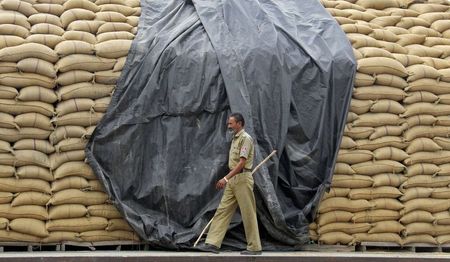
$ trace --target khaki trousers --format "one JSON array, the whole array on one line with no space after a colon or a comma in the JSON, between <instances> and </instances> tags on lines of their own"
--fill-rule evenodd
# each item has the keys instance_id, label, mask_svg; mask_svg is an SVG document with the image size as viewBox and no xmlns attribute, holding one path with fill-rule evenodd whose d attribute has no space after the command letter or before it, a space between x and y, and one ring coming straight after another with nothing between
<instances>
[{"instance_id":1,"label":"khaki trousers","mask_svg":"<svg viewBox=\"0 0 450 262\"><path fill-rule=\"evenodd\" d=\"M258 223L257 221L255 200L253 190L254 181L250 172L243 173L240 173L231 178L226 185L223 196L214 216L210 229L207 235L206 243L220 248L230 222L237 206L239 206L241 213L247 241L247 250L254 251L261 251L262 249L259 234Z\"/></svg>"}]
</instances>

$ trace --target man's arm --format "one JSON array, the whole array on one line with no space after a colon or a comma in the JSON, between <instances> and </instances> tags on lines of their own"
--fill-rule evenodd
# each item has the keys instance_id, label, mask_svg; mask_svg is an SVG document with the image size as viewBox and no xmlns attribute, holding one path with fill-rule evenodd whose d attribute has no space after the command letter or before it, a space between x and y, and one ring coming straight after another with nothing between
<instances>
[{"instance_id":1,"label":"man's arm","mask_svg":"<svg viewBox=\"0 0 450 262\"><path fill-rule=\"evenodd\" d=\"M216 184L216 189L220 189L224 188L228 180L235 176L236 174L241 173L245 165L246 159L247 158L241 157L239 162L234 169L233 169L223 178L219 180Z\"/></svg>"}]
</instances>

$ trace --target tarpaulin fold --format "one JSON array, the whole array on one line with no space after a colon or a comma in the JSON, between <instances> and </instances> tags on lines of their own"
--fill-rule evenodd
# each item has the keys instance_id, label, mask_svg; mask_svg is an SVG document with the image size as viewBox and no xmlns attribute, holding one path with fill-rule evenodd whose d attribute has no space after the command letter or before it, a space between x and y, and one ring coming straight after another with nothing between
<instances>
[{"instance_id":1,"label":"tarpaulin fold","mask_svg":"<svg viewBox=\"0 0 450 262\"><path fill-rule=\"evenodd\" d=\"M142 12L137 33L108 110L91 137L86 150L88 161L124 217L141 237L155 246L170 249L188 249L214 213L222 193L214 188L215 181L227 174L227 160L231 137L225 125L230 112L241 112L246 120L245 130L255 139L255 165L276 148L278 153L254 175L258 217L264 250L288 249L308 242L308 225L313 219L321 196L329 186L351 96L356 65L350 43L338 25L317 0L221 0L217 1L203 0L141 0ZM232 249L245 248L245 236L238 212L232 222L223 245Z\"/></svg>"}]
</instances>

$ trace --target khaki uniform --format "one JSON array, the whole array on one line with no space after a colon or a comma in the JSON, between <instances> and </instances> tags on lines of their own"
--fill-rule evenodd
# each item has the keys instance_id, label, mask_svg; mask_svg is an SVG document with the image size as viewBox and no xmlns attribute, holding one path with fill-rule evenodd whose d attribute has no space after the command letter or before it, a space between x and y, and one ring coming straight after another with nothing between
<instances>
[{"instance_id":1,"label":"khaki uniform","mask_svg":"<svg viewBox=\"0 0 450 262\"><path fill-rule=\"evenodd\" d=\"M247 243L247 250L254 251L261 251L261 246L256 211L256 206L253 191L254 182L251 173L254 155L254 149L253 140L250 135L241 129L233 138L229 154L229 166L230 170L236 167L241 157L246 158L243 172L236 175L231 178L225 187L223 196L214 216L210 229L207 236L206 243L220 248L224 237L228 228L229 224L236 209L239 205L244 226Z\"/></svg>"}]
</instances>

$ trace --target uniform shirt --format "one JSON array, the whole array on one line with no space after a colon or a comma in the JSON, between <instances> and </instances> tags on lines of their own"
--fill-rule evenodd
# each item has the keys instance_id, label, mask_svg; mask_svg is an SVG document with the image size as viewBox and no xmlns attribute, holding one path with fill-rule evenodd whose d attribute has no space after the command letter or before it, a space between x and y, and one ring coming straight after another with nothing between
<instances>
[{"instance_id":1,"label":"uniform shirt","mask_svg":"<svg viewBox=\"0 0 450 262\"><path fill-rule=\"evenodd\" d=\"M254 151L254 146L252 137L242 129L238 133L234 135L231 145L229 155L229 160L228 164L230 171L237 166L240 160L240 157L244 157L246 159L245 163L244 168L245 169L251 170L253 165Z\"/></svg>"}]
</instances>

